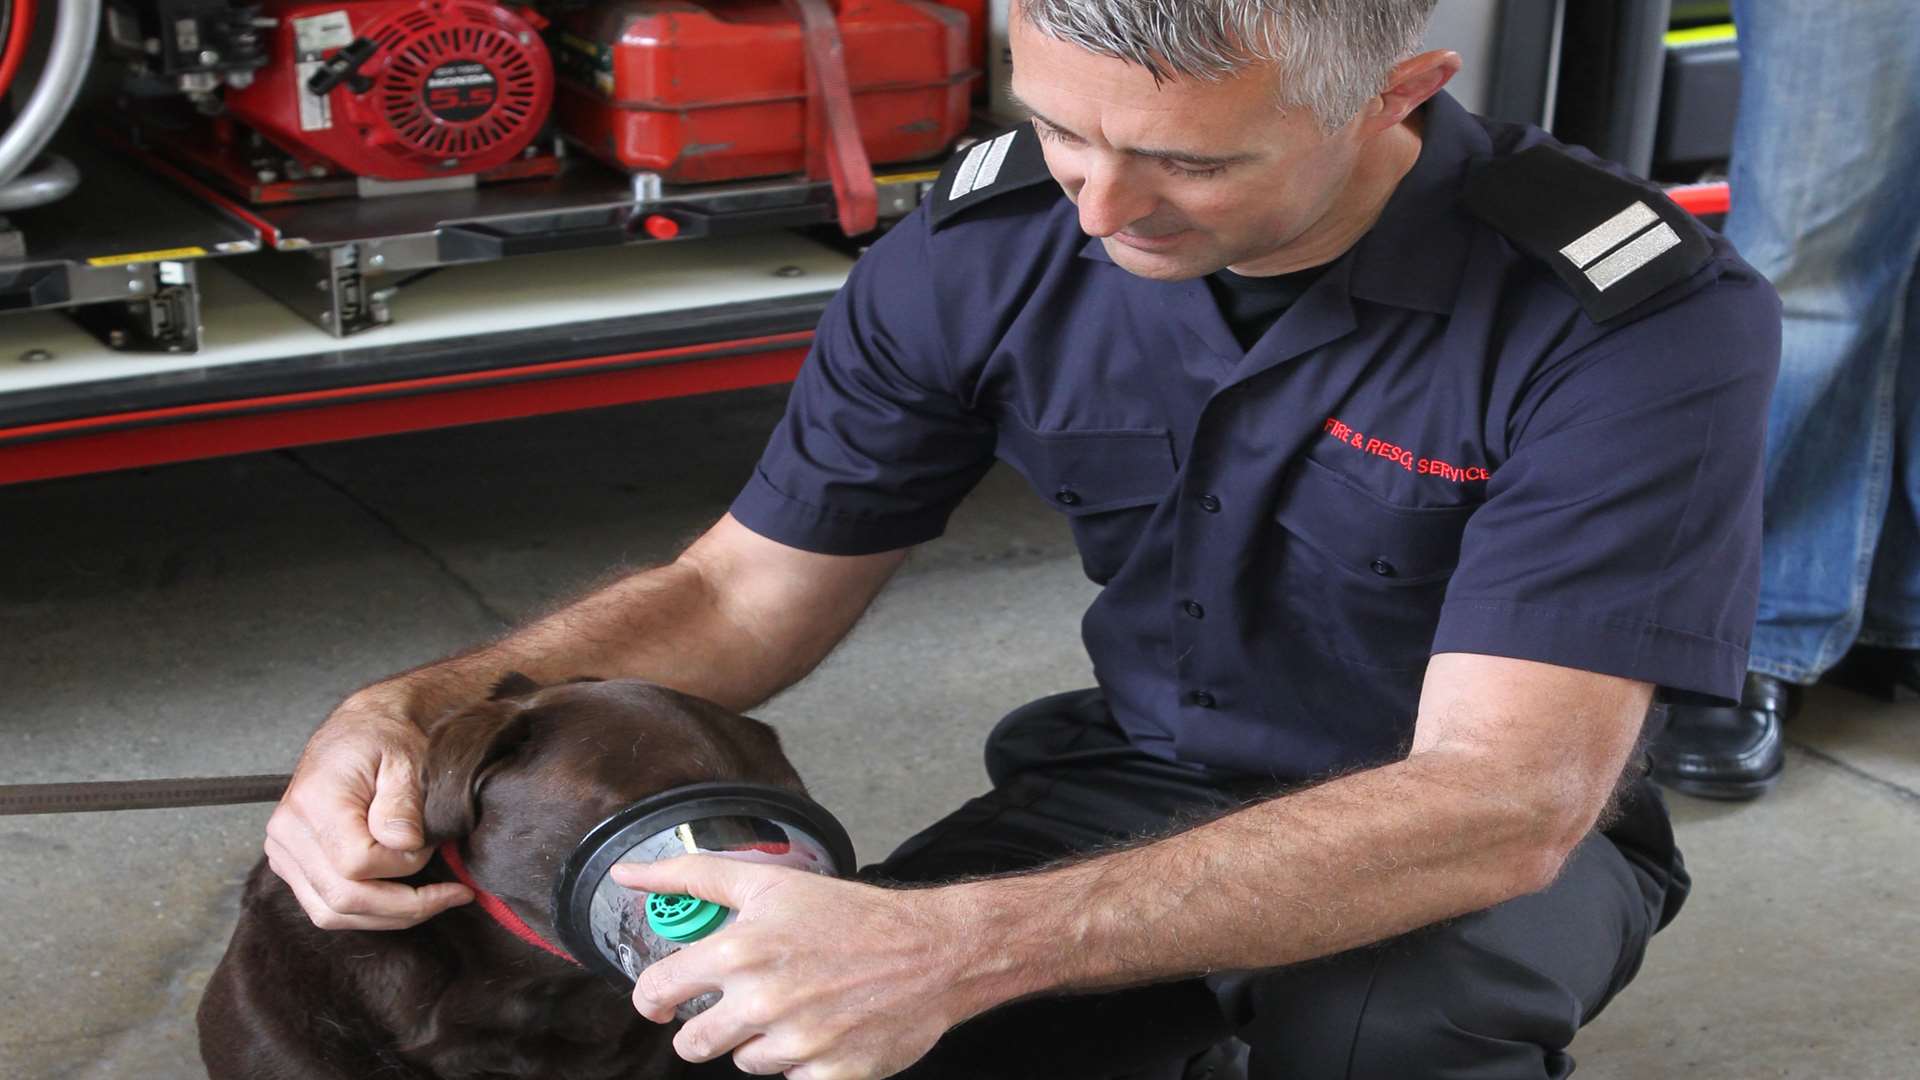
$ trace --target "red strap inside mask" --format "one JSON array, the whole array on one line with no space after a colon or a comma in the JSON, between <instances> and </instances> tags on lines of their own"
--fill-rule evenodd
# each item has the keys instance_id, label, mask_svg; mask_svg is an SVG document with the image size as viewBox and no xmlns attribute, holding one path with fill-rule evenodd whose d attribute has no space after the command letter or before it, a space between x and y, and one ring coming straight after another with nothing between
<instances>
[{"instance_id":1,"label":"red strap inside mask","mask_svg":"<svg viewBox=\"0 0 1920 1080\"><path fill-rule=\"evenodd\" d=\"M499 925L518 938L568 962L580 967L579 962L566 952L546 940L529 926L498 897L478 885L467 869L459 853L457 842L449 840L439 848L439 854L459 881L473 892L479 906Z\"/></svg>"}]
</instances>

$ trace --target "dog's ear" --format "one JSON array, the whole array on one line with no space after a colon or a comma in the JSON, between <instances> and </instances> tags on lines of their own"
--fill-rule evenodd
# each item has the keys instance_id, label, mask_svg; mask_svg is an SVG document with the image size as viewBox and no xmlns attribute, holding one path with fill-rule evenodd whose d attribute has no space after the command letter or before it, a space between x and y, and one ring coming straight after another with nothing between
<instances>
[{"instance_id":1,"label":"dog's ear","mask_svg":"<svg viewBox=\"0 0 1920 1080\"><path fill-rule=\"evenodd\" d=\"M542 689L541 685L521 672L511 671L503 675L492 687L487 700L498 701L524 697ZM582 675L567 679L566 684L593 683L604 681L601 677Z\"/></svg>"},{"instance_id":2,"label":"dog's ear","mask_svg":"<svg viewBox=\"0 0 1920 1080\"><path fill-rule=\"evenodd\" d=\"M517 671L510 671L503 675L491 688L487 700L498 701L527 696L542 687L529 677Z\"/></svg>"},{"instance_id":3,"label":"dog's ear","mask_svg":"<svg viewBox=\"0 0 1920 1080\"><path fill-rule=\"evenodd\" d=\"M437 727L428 748L423 818L429 845L471 834L477 820L479 788L489 774L504 764L531 736L534 713L508 701L486 704Z\"/></svg>"}]
</instances>

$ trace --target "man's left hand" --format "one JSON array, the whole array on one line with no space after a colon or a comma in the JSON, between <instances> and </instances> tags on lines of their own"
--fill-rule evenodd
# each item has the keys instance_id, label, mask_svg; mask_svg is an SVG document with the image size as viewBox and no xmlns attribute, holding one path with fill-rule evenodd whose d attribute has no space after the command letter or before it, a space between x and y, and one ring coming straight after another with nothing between
<instances>
[{"instance_id":1,"label":"man's left hand","mask_svg":"<svg viewBox=\"0 0 1920 1080\"><path fill-rule=\"evenodd\" d=\"M632 996L638 1012L657 1023L671 1022L677 1005L706 992L720 991L720 1003L686 1023L673 1041L677 1054L689 1062L706 1062L731 1052L738 1069L753 1075L784 1074L792 1080L866 1080L894 1075L923 1057L946 1030L980 1010L963 1004L960 969L965 930L945 913L954 906L944 890L889 890L787 868L711 856L689 856L649 865L615 865L611 875L618 884L639 891L689 894L733 908L736 917L723 930L643 969Z\"/></svg>"}]
</instances>

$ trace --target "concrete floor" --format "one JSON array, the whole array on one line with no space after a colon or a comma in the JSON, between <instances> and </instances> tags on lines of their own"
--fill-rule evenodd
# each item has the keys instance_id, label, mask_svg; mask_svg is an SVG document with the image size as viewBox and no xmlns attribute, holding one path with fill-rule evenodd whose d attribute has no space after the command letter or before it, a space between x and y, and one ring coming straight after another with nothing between
<instances>
[{"instance_id":1,"label":"concrete floor","mask_svg":"<svg viewBox=\"0 0 1920 1080\"><path fill-rule=\"evenodd\" d=\"M663 560L726 507L778 413L782 395L769 390L0 490L0 783L287 771L311 727L351 688L487 636L622 565ZM1817 690L1794 728L1789 774L1770 798L1742 807L1675 799L1681 835L1699 883L1686 915L1655 943L1639 982L1574 1044L1584 1075L1618 1078L1917 1077L1920 1066L1920 711ZM765 708L817 796L845 819L863 856L872 857L984 784L978 741L1007 708L1051 691L1090 683L1076 622L1090 595L1062 522L1014 477L996 472L958 517L949 537L921 552L846 646L811 680ZM240 879L257 856L267 806L0 819L0 1079L199 1076L191 1013L231 928Z\"/></svg>"}]
</instances>

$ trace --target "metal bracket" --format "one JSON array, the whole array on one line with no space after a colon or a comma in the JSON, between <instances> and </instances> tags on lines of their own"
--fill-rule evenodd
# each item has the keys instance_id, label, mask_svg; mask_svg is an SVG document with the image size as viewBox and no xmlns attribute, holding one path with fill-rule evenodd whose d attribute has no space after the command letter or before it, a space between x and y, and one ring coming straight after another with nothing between
<instances>
[{"instance_id":1,"label":"metal bracket","mask_svg":"<svg viewBox=\"0 0 1920 1080\"><path fill-rule=\"evenodd\" d=\"M0 261L25 261L26 249L24 234L18 229L12 226L4 216L0 216Z\"/></svg>"},{"instance_id":2,"label":"metal bracket","mask_svg":"<svg viewBox=\"0 0 1920 1080\"><path fill-rule=\"evenodd\" d=\"M880 219L884 221L903 217L912 212L934 185L929 181L910 181L906 182L879 184L877 188L877 208Z\"/></svg>"},{"instance_id":3,"label":"metal bracket","mask_svg":"<svg viewBox=\"0 0 1920 1080\"><path fill-rule=\"evenodd\" d=\"M300 253L269 252L234 260L228 265L255 286L266 292L338 339L392 322L390 301L394 290L370 287L367 279L369 270L377 276L382 267L363 265L361 244L346 244Z\"/></svg>"},{"instance_id":4,"label":"metal bracket","mask_svg":"<svg viewBox=\"0 0 1920 1080\"><path fill-rule=\"evenodd\" d=\"M630 175L630 188L635 209L642 209L661 202L664 194L664 182L660 174L653 172L635 172Z\"/></svg>"},{"instance_id":5,"label":"metal bracket","mask_svg":"<svg viewBox=\"0 0 1920 1080\"><path fill-rule=\"evenodd\" d=\"M109 347L118 350L179 353L198 351L202 331L199 293L194 261L163 261L157 263L69 272L74 305L67 310L72 318Z\"/></svg>"}]
</instances>

